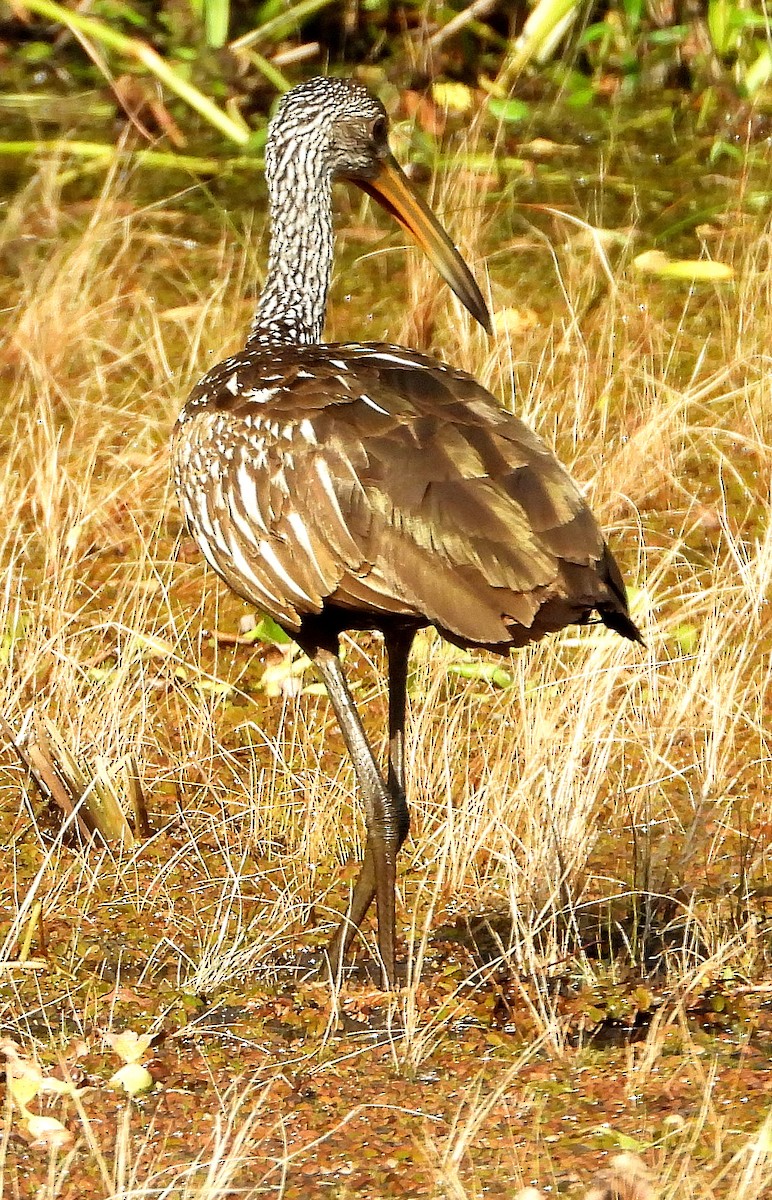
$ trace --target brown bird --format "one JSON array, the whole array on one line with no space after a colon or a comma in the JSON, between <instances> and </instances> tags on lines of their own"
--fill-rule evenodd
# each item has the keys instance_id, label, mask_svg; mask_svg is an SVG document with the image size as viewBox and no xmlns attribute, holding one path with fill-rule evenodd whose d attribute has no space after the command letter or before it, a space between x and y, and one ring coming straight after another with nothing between
<instances>
[{"instance_id":1,"label":"brown bird","mask_svg":"<svg viewBox=\"0 0 772 1200\"><path fill-rule=\"evenodd\" d=\"M642 640L629 614L623 578L581 493L546 444L465 372L405 347L379 343L324 344L321 340L333 255L332 182L350 180L374 197L411 232L472 315L490 332L490 318L477 284L446 234L388 151L388 120L382 104L354 80L315 78L285 94L270 125L265 157L272 226L268 272L244 350L213 367L192 391L172 437L176 489L188 527L210 565L235 592L278 622L311 658L326 686L356 773L366 813L367 845L347 913L330 944L328 955L335 973L372 902L376 898L382 985L395 985L395 879L397 855L410 827L404 784L404 736L408 658L416 631L431 625L456 645L506 652L599 613L601 622L633 642ZM379 768L348 688L339 657L339 635L350 628L382 632L389 670L389 746L386 778Z\"/></svg>"}]
</instances>

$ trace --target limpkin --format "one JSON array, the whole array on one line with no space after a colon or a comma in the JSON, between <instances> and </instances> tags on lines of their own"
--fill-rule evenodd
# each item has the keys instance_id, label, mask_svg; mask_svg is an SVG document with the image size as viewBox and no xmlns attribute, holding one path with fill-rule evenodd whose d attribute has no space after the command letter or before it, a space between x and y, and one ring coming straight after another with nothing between
<instances>
[{"instance_id":1,"label":"limpkin","mask_svg":"<svg viewBox=\"0 0 772 1200\"><path fill-rule=\"evenodd\" d=\"M544 442L466 373L416 351L384 343L324 344L321 339L333 255L332 182L350 180L379 201L413 235L472 315L490 332L490 318L480 291L458 252L389 152L386 110L363 86L352 80L317 77L285 94L270 124L266 152L271 228L268 272L244 349L215 366L194 388L179 418L172 441L176 488L187 525L209 564L236 593L274 619L313 661L326 687L356 773L366 815L366 849L348 908L327 952L336 972L375 896L382 985L395 984L395 880L397 855L410 827L404 784L404 737L408 657L416 631L429 626L460 647L479 647L504 652L597 614L605 625L635 642L641 635L631 619L621 574L578 488ZM384 779L351 696L339 659L339 636L351 628L383 634L389 670L388 768Z\"/></svg>"}]
</instances>

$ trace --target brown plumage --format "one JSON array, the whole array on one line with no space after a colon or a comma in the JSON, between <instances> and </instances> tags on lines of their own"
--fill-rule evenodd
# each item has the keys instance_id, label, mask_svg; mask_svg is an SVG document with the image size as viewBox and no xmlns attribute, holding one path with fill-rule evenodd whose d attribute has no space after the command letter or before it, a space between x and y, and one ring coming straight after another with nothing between
<instances>
[{"instance_id":1,"label":"brown plumage","mask_svg":"<svg viewBox=\"0 0 772 1200\"><path fill-rule=\"evenodd\" d=\"M394 984L394 882L397 851L407 832L403 755L407 658L416 629L431 625L460 646L486 647L505 652L597 614L606 625L634 641L641 638L629 615L622 577L577 486L545 444L468 375L412 350L381 344L320 344L332 249L329 195L334 178L350 178L375 196L416 235L474 315L488 327L488 313L470 273L424 204L412 193L388 152L384 111L364 89L350 81L314 80L286 95L271 127L267 152L272 221L271 261L255 321L244 351L218 365L195 387L178 422L173 449L176 484L187 523L211 565L235 591L279 622L313 658L327 686L356 769L366 809L369 843L351 904L330 951L336 969L375 894L383 983ZM350 627L383 631L390 665L390 743L387 781L381 777L344 680L337 655L339 634Z\"/></svg>"}]
</instances>

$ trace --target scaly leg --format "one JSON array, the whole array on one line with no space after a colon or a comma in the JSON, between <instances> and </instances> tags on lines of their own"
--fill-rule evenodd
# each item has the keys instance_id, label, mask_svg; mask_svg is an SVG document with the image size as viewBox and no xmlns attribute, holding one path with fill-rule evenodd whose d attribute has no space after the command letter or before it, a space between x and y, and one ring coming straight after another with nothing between
<instances>
[{"instance_id":1,"label":"scaly leg","mask_svg":"<svg viewBox=\"0 0 772 1200\"><path fill-rule=\"evenodd\" d=\"M328 956L334 970L339 972L344 957L374 897L377 905L378 944L382 967L382 985L387 988L395 984L395 908L396 862L398 851L408 832L409 819L404 790L404 731L406 696L407 663L413 632L400 631L386 637L390 674L389 699L389 760L388 787L383 781L346 682L339 657L327 649L316 649L310 654L325 684L354 767L365 807L367 840L364 857L347 912L330 943Z\"/></svg>"}]
</instances>

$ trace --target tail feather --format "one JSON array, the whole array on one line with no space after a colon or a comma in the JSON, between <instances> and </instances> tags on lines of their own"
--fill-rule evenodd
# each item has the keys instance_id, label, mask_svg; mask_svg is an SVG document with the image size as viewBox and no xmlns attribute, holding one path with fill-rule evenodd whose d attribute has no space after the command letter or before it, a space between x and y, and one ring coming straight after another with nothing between
<instances>
[{"instance_id":1,"label":"tail feather","mask_svg":"<svg viewBox=\"0 0 772 1200\"><path fill-rule=\"evenodd\" d=\"M599 573L611 593L611 602L599 603L597 609L602 621L606 626L629 640L645 645L641 632L630 617L626 588L619 568L608 546L604 544L604 555L598 567Z\"/></svg>"},{"instance_id":2,"label":"tail feather","mask_svg":"<svg viewBox=\"0 0 772 1200\"><path fill-rule=\"evenodd\" d=\"M639 629L628 615L614 608L604 605L597 608L604 625L626 638L632 641L645 646L645 641Z\"/></svg>"}]
</instances>

